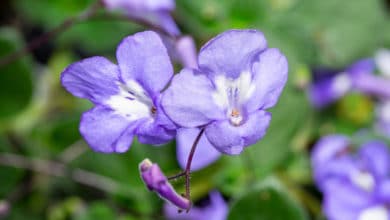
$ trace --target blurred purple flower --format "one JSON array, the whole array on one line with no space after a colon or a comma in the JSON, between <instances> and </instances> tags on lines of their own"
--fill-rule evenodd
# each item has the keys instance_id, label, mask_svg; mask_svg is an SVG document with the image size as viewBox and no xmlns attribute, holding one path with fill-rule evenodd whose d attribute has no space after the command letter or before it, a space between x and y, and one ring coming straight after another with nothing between
<instances>
[{"instance_id":1,"label":"blurred purple flower","mask_svg":"<svg viewBox=\"0 0 390 220\"><path fill-rule=\"evenodd\" d=\"M347 172L350 164L350 155L349 153L350 141L348 137L341 135L330 135L323 137L316 143L312 152L311 159L312 167L314 171L313 176L318 188L322 190L327 182L327 180L335 176L339 175L340 172Z\"/></svg>"},{"instance_id":2,"label":"blurred purple flower","mask_svg":"<svg viewBox=\"0 0 390 220\"><path fill-rule=\"evenodd\" d=\"M125 12L130 18L142 19L152 23L161 27L168 33L173 36L179 36L180 32L175 22L169 13L175 9L175 0L103 0L104 5L110 10L121 10Z\"/></svg>"},{"instance_id":3,"label":"blurred purple flower","mask_svg":"<svg viewBox=\"0 0 390 220\"><path fill-rule=\"evenodd\" d=\"M390 100L387 100L377 103L376 108L376 114L377 120L375 125L377 130L382 134L390 137Z\"/></svg>"},{"instance_id":4,"label":"blurred purple flower","mask_svg":"<svg viewBox=\"0 0 390 220\"><path fill-rule=\"evenodd\" d=\"M204 127L206 136L209 142L220 152L233 155L240 154L245 147L255 143L263 137L271 119L271 114L265 110L275 105L287 79L288 65L285 56L277 49L267 47L266 40L261 32L254 30L230 30L219 35L207 43L200 51L198 58L199 69L185 69L175 76L170 87L166 90L162 101L162 105L166 113L174 122L183 127L188 128ZM191 142L194 140L186 140Z\"/></svg>"},{"instance_id":5,"label":"blurred purple flower","mask_svg":"<svg viewBox=\"0 0 390 220\"><path fill-rule=\"evenodd\" d=\"M374 70L374 62L370 59L364 59L358 61L342 71L319 69L314 70L314 79L313 83L309 86L309 98L311 102L315 107L320 108L326 107L336 101L342 97L348 92L357 87L357 83L363 84L367 78L371 80L371 74ZM365 87L362 84L361 87Z\"/></svg>"},{"instance_id":6,"label":"blurred purple flower","mask_svg":"<svg viewBox=\"0 0 390 220\"><path fill-rule=\"evenodd\" d=\"M377 120L375 125L377 130L381 133L387 136L390 136L390 94L388 97L385 96L379 97L379 101L376 106L376 114ZM390 93L390 50L381 49L377 51L375 57L375 61L378 71L384 78L382 83L387 83L387 89Z\"/></svg>"},{"instance_id":7,"label":"blurred purple flower","mask_svg":"<svg viewBox=\"0 0 390 220\"><path fill-rule=\"evenodd\" d=\"M227 218L228 210L228 206L219 192L214 191L209 194L209 199L199 206L195 206L190 209L188 213L185 212L181 213L177 213L177 208L169 204L165 204L164 208L164 212L165 216L168 220L197 220L201 219L218 220L224 220Z\"/></svg>"},{"instance_id":8,"label":"blurred purple flower","mask_svg":"<svg viewBox=\"0 0 390 220\"><path fill-rule=\"evenodd\" d=\"M349 141L341 136L328 136L320 140L319 144L316 145L312 156L313 167L315 176L321 176L321 179L316 179L317 184L324 194L324 212L329 219L336 220L388 220L390 217L389 207L387 205L390 200L390 153L386 145L379 141L371 141L362 145L360 149L356 154L348 151L340 155L339 150L344 151L345 144L341 144ZM324 159L321 163L316 163L318 156L322 153Z\"/></svg>"},{"instance_id":9,"label":"blurred purple flower","mask_svg":"<svg viewBox=\"0 0 390 220\"><path fill-rule=\"evenodd\" d=\"M169 82L173 74L173 69L165 47L157 34L150 31L145 31L125 38L117 48L117 54L118 66L103 57L92 57L72 64L63 71L61 78L62 85L75 96L88 99L96 106L83 114L80 124L80 132L89 145L96 151L107 153L114 152L125 152L130 146L133 136L137 134L139 142L148 144L159 145L167 142L176 136L176 127L167 117L160 107L161 92Z\"/></svg>"},{"instance_id":10,"label":"blurred purple flower","mask_svg":"<svg viewBox=\"0 0 390 220\"><path fill-rule=\"evenodd\" d=\"M153 164L149 159L145 159L140 163L139 168L140 173L142 179L147 187L150 191L154 191L163 199L169 202L174 205L177 213L177 208L187 210L191 207L191 202L187 199L177 193L172 186L168 181L167 177L163 174L161 170L157 164Z\"/></svg>"},{"instance_id":11,"label":"blurred purple flower","mask_svg":"<svg viewBox=\"0 0 390 220\"><path fill-rule=\"evenodd\" d=\"M382 48L377 51L375 55L375 63L380 73L387 78L390 78L390 50Z\"/></svg>"}]
</instances>

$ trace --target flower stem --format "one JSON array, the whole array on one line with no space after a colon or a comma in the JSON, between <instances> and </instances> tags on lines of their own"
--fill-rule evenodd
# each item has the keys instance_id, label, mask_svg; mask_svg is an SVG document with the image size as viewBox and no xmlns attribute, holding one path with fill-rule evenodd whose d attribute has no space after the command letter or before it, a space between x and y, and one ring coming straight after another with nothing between
<instances>
[{"instance_id":1,"label":"flower stem","mask_svg":"<svg viewBox=\"0 0 390 220\"><path fill-rule=\"evenodd\" d=\"M101 1L97 1L96 3L92 5L85 11L77 16L69 18L53 29L47 32L36 38L23 48L2 58L0 61L0 67L11 63L19 59L25 55L41 46L44 43L48 41L53 37L66 30L78 22L86 20L92 16L96 13L98 9L102 7Z\"/></svg>"},{"instance_id":2,"label":"flower stem","mask_svg":"<svg viewBox=\"0 0 390 220\"><path fill-rule=\"evenodd\" d=\"M180 177L185 176L185 195L183 196L189 200L191 200L190 191L190 184L191 166L192 162L195 151L198 144L203 134L205 129L203 128L202 128L195 139L188 157L185 170L173 176L169 177L168 176L168 180L173 180Z\"/></svg>"},{"instance_id":3,"label":"flower stem","mask_svg":"<svg viewBox=\"0 0 390 220\"><path fill-rule=\"evenodd\" d=\"M175 175L168 177L168 179L169 181L174 180L185 175L186 174L184 170L183 172L181 172Z\"/></svg>"},{"instance_id":4,"label":"flower stem","mask_svg":"<svg viewBox=\"0 0 390 220\"><path fill-rule=\"evenodd\" d=\"M204 132L204 128L203 127L200 131L193 144L189 155L187 161L185 172L186 182L186 193L185 195L188 200L192 200L190 198L190 176L192 160L197 146L200 140L200 139Z\"/></svg>"}]
</instances>

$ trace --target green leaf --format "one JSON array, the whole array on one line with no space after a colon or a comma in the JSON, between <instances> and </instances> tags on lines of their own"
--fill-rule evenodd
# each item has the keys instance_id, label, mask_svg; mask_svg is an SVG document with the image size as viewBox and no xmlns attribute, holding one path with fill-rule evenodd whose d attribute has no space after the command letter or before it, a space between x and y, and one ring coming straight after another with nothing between
<instances>
[{"instance_id":1,"label":"green leaf","mask_svg":"<svg viewBox=\"0 0 390 220\"><path fill-rule=\"evenodd\" d=\"M288 84L285 89L276 107L271 110L272 114L272 118L271 123L264 138L254 145L247 148L246 151L249 151L248 156L257 174L261 176L265 176L286 158L291 150L290 146L293 138L301 127L303 123L307 120L310 111L310 107L306 98L305 94L300 91L296 90L293 86Z\"/></svg>"},{"instance_id":2,"label":"green leaf","mask_svg":"<svg viewBox=\"0 0 390 220\"><path fill-rule=\"evenodd\" d=\"M311 33L312 41L316 43L319 64L333 66L344 66L359 58L371 55L380 44L383 38L386 21L385 11L383 10L382 1L378 0L367 1L365 0L346 0L342 1L336 0L301 0L299 5L291 13L287 13L285 18L297 24L299 24Z\"/></svg>"},{"instance_id":3,"label":"green leaf","mask_svg":"<svg viewBox=\"0 0 390 220\"><path fill-rule=\"evenodd\" d=\"M47 219L50 220L64 220L69 219L70 216L75 215L75 213L80 213L83 207L83 202L80 198L76 197L69 197L59 203L56 204L50 207L47 214Z\"/></svg>"},{"instance_id":4,"label":"green leaf","mask_svg":"<svg viewBox=\"0 0 390 220\"><path fill-rule=\"evenodd\" d=\"M73 219L78 220L94 220L98 219L105 220L111 220L116 219L116 216L112 208L106 205L105 203L101 202L95 202L84 212L83 212L78 216Z\"/></svg>"},{"instance_id":5,"label":"green leaf","mask_svg":"<svg viewBox=\"0 0 390 220\"><path fill-rule=\"evenodd\" d=\"M1 183L0 192L0 198L4 198L17 187L18 187L18 182L22 180L23 175L25 174L24 170L16 168L0 165L0 177L7 177L5 178L1 178L0 183ZM8 142L5 137L1 136L0 137L0 152L8 152L12 150L12 146L9 146Z\"/></svg>"},{"instance_id":6,"label":"green leaf","mask_svg":"<svg viewBox=\"0 0 390 220\"><path fill-rule=\"evenodd\" d=\"M23 110L28 104L32 96L33 87L30 67L26 64L25 60L20 59L0 67L0 125L2 120L6 120ZM0 57L4 57L14 52L23 46L23 45L17 32L12 29L0 29Z\"/></svg>"},{"instance_id":7,"label":"green leaf","mask_svg":"<svg viewBox=\"0 0 390 220\"><path fill-rule=\"evenodd\" d=\"M307 220L308 217L303 208L294 200L277 180L272 178L269 178L253 189L249 191L233 203L228 216L228 220L242 219L249 220Z\"/></svg>"},{"instance_id":8,"label":"green leaf","mask_svg":"<svg viewBox=\"0 0 390 220\"><path fill-rule=\"evenodd\" d=\"M101 54L107 52L112 56L114 53L117 46L123 38L140 29L130 21L121 21L111 20L107 18L103 18L99 20L91 20L80 23L75 25L67 31L62 34L58 37L58 43L67 49L70 46L75 46L80 49L87 51L94 54L97 53Z\"/></svg>"},{"instance_id":9,"label":"green leaf","mask_svg":"<svg viewBox=\"0 0 390 220\"><path fill-rule=\"evenodd\" d=\"M58 0L54 1L50 0L35 0L33 5L31 2L21 0L17 0L13 2L13 3L17 9L25 17L23 18L27 20L34 23L38 23L47 27L52 28L71 16L74 16L81 12L87 8L89 4L93 2L93 0Z\"/></svg>"},{"instance_id":10,"label":"green leaf","mask_svg":"<svg viewBox=\"0 0 390 220\"><path fill-rule=\"evenodd\" d=\"M174 145L170 144L160 147L156 147L140 144L138 142L134 142L129 151L123 154L105 154L93 152L94 151L88 149L86 153L73 162L72 166L82 168L110 178L120 186L115 192L107 192L109 193L125 206L129 208L145 214L154 212L155 210L162 201L155 193L148 191L141 179L139 174L138 165L143 159L148 158L152 161L159 164L164 173L168 175L173 174L177 171L177 164L174 152Z\"/></svg>"}]
</instances>

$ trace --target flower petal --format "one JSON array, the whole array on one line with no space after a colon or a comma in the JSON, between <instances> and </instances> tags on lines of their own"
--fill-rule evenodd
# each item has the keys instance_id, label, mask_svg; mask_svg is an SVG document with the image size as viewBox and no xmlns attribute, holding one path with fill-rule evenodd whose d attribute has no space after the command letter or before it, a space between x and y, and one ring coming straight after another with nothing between
<instances>
[{"instance_id":1,"label":"flower petal","mask_svg":"<svg viewBox=\"0 0 390 220\"><path fill-rule=\"evenodd\" d=\"M350 141L348 137L343 135L329 135L322 137L315 145L312 152L311 158L313 167L316 169L316 168L328 163L330 161L335 159L343 154L348 152L348 148L350 144Z\"/></svg>"},{"instance_id":2,"label":"flower petal","mask_svg":"<svg viewBox=\"0 0 390 220\"><path fill-rule=\"evenodd\" d=\"M191 36L181 36L175 43L175 49L180 60L183 66L187 68L197 68L198 66L197 55L197 51L196 46L194 40Z\"/></svg>"},{"instance_id":3,"label":"flower petal","mask_svg":"<svg viewBox=\"0 0 390 220\"><path fill-rule=\"evenodd\" d=\"M120 44L117 49L117 54L118 64L120 68L121 77L125 83L134 80L141 84L150 94L152 96L160 92L167 84L173 75L173 68L168 55L167 50L159 36L155 33L151 31L145 31L125 38Z\"/></svg>"},{"instance_id":4,"label":"flower petal","mask_svg":"<svg viewBox=\"0 0 390 220\"><path fill-rule=\"evenodd\" d=\"M233 155L240 154L245 147L255 143L261 139L265 134L270 122L271 118L271 114L264 111L260 110L250 114L244 124L237 126L232 125L228 120L218 121L211 124L207 126L205 132L208 139L213 146L218 150L223 153Z\"/></svg>"},{"instance_id":5,"label":"flower petal","mask_svg":"<svg viewBox=\"0 0 390 220\"><path fill-rule=\"evenodd\" d=\"M174 138L176 133L175 130L169 130L165 128L162 126L158 125L158 121L157 123L152 121L153 120L148 120L138 126L136 133L138 137L139 142L143 143L144 144L159 145L164 144L168 142Z\"/></svg>"},{"instance_id":6,"label":"flower petal","mask_svg":"<svg viewBox=\"0 0 390 220\"><path fill-rule=\"evenodd\" d=\"M375 55L375 63L378 69L381 74L387 77L390 77L390 50L382 48L378 50Z\"/></svg>"},{"instance_id":7,"label":"flower petal","mask_svg":"<svg viewBox=\"0 0 390 220\"><path fill-rule=\"evenodd\" d=\"M390 153L385 143L384 143L380 141L371 141L366 143L360 148L359 153L360 156L367 167L377 178L382 179L387 177L390 173Z\"/></svg>"},{"instance_id":8,"label":"flower petal","mask_svg":"<svg viewBox=\"0 0 390 220\"><path fill-rule=\"evenodd\" d=\"M180 31L176 24L175 20L172 17L168 11L158 11L156 15L157 19L156 23L168 33L173 36L178 36L180 35Z\"/></svg>"},{"instance_id":9,"label":"flower petal","mask_svg":"<svg viewBox=\"0 0 390 220\"><path fill-rule=\"evenodd\" d=\"M390 201L390 180L386 179L387 180L382 181L379 183L378 183L376 195L381 201L386 201L384 202L389 203Z\"/></svg>"},{"instance_id":10,"label":"flower petal","mask_svg":"<svg viewBox=\"0 0 390 220\"><path fill-rule=\"evenodd\" d=\"M175 7L175 2L172 0L157 0L159 1L153 0L130 0L132 1L126 0L103 0L104 3L107 8L112 9L118 9L125 8L133 13L135 12L146 11L150 11L169 10L173 10Z\"/></svg>"},{"instance_id":11,"label":"flower petal","mask_svg":"<svg viewBox=\"0 0 390 220\"><path fill-rule=\"evenodd\" d=\"M332 78L328 78L311 84L308 90L308 94L310 102L317 108L323 108L329 105L337 100L345 94L349 89L349 88L343 92L338 92L333 89L335 83L334 82L334 77Z\"/></svg>"},{"instance_id":12,"label":"flower petal","mask_svg":"<svg viewBox=\"0 0 390 220\"><path fill-rule=\"evenodd\" d=\"M97 106L83 114L81 119L80 126L80 132L88 144L96 151L106 153L110 153L115 152L119 153L127 151L131 144L133 136L133 132L135 128L138 123L135 121L129 121L124 117L120 115L115 113L114 111L103 106Z\"/></svg>"},{"instance_id":13,"label":"flower petal","mask_svg":"<svg viewBox=\"0 0 390 220\"><path fill-rule=\"evenodd\" d=\"M271 107L275 105L287 81L288 65L286 57L277 49L272 48L264 51L258 56L258 61L254 63L252 67L253 75L253 82L255 85L255 89L254 93L249 101L247 105L248 111L251 112L261 108L262 109L266 109Z\"/></svg>"},{"instance_id":14,"label":"flower petal","mask_svg":"<svg viewBox=\"0 0 390 220\"><path fill-rule=\"evenodd\" d=\"M369 196L369 194L354 187L347 182L343 180L333 180L333 183L328 185L327 191L325 192L324 205L324 211L326 215L329 219L342 220L356 220L359 213L362 209L366 207L372 202Z\"/></svg>"},{"instance_id":15,"label":"flower petal","mask_svg":"<svg viewBox=\"0 0 390 220\"><path fill-rule=\"evenodd\" d=\"M360 171L356 164L356 163L350 155L346 155L341 158L338 158L334 160L329 160L319 166L315 167L313 171L313 176L318 188L322 191L326 189L328 184L332 184L332 180L336 179L340 180L343 179L351 181L358 186L359 182L358 176L354 177L355 175L360 173Z\"/></svg>"},{"instance_id":16,"label":"flower petal","mask_svg":"<svg viewBox=\"0 0 390 220\"><path fill-rule=\"evenodd\" d=\"M90 100L96 104L102 103L106 100L111 96L119 92L119 88L117 84L119 81L119 71L117 66L107 59L103 57L95 57L87 58L78 62L72 64L62 72L61 77L61 82L65 89L74 95L81 98L85 98Z\"/></svg>"},{"instance_id":17,"label":"flower petal","mask_svg":"<svg viewBox=\"0 0 390 220\"><path fill-rule=\"evenodd\" d=\"M224 200L221 194L217 191L212 191L209 195L209 199L208 203L201 207L195 206L190 209L188 213L187 212L183 213L178 213L177 208L170 204L164 204L164 214L167 219L172 220L185 220L183 219L190 220L206 219L215 220L226 220L229 209L228 211L228 205Z\"/></svg>"},{"instance_id":18,"label":"flower petal","mask_svg":"<svg viewBox=\"0 0 390 220\"><path fill-rule=\"evenodd\" d=\"M362 74L373 74L375 69L375 63L373 59L362 59L357 61L348 67L345 71L346 72L351 75L352 78L357 75Z\"/></svg>"},{"instance_id":19,"label":"flower petal","mask_svg":"<svg viewBox=\"0 0 390 220\"><path fill-rule=\"evenodd\" d=\"M191 167L191 171L196 171L201 169L209 165L217 160L221 155L221 153L217 151L209 141L204 134L199 141L193 158ZM188 129L182 128L177 131L176 141L177 143L177 159L181 168L185 169L188 157L191 150L193 144L196 138L200 131L200 129L196 128L192 128Z\"/></svg>"},{"instance_id":20,"label":"flower petal","mask_svg":"<svg viewBox=\"0 0 390 220\"><path fill-rule=\"evenodd\" d=\"M193 69L185 69L179 74L174 77L170 86L163 94L162 102L162 106L167 115L177 124L183 127L197 127L208 123L213 120L221 119L225 117L223 110L218 107L214 102L212 95L214 88L210 80L204 75L195 73Z\"/></svg>"},{"instance_id":21,"label":"flower petal","mask_svg":"<svg viewBox=\"0 0 390 220\"><path fill-rule=\"evenodd\" d=\"M255 30L229 30L217 36L201 48L199 55L199 66L202 71L213 74L224 74L230 78L234 78L238 77L244 69L244 66L248 64L251 60L253 55L267 48L267 43L263 33Z\"/></svg>"}]
</instances>

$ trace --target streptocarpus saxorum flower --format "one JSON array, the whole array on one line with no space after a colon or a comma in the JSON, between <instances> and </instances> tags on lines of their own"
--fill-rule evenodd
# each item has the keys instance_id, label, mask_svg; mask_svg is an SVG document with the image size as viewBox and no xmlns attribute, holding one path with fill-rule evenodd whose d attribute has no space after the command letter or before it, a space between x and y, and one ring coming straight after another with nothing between
<instances>
[{"instance_id":1,"label":"streptocarpus saxorum flower","mask_svg":"<svg viewBox=\"0 0 390 220\"><path fill-rule=\"evenodd\" d=\"M377 120L375 125L377 130L382 134L388 136L390 136L390 100L384 100L376 104L376 109L375 109Z\"/></svg>"},{"instance_id":2,"label":"streptocarpus saxorum flower","mask_svg":"<svg viewBox=\"0 0 390 220\"><path fill-rule=\"evenodd\" d=\"M179 208L187 210L191 207L191 202L187 199L183 197L176 192L168 181L167 177L163 174L161 170L157 164L153 164L149 159L145 159L140 163L139 168L140 173L142 179L147 187L151 191L155 191L160 197L174 205ZM176 211L177 213L177 208Z\"/></svg>"},{"instance_id":3,"label":"streptocarpus saxorum flower","mask_svg":"<svg viewBox=\"0 0 390 220\"><path fill-rule=\"evenodd\" d=\"M390 171L390 153L385 144L379 141L371 141L363 144L357 153L350 151L344 151L342 142L349 141L346 137L333 135L335 136L329 136L324 139L320 140L321 144L317 144L312 159L318 162L319 153L323 152L325 160L316 165L313 163L314 173L321 172L322 174L326 173L326 176L322 175L321 182L316 181L324 195L324 212L329 219L336 220L388 220L390 213L388 205L390 198L390 181L389 177ZM343 155L339 154L337 149L342 149ZM317 159L314 158L317 153ZM327 166L320 166L321 164Z\"/></svg>"},{"instance_id":4,"label":"streptocarpus saxorum flower","mask_svg":"<svg viewBox=\"0 0 390 220\"><path fill-rule=\"evenodd\" d=\"M376 105L376 113L377 121L375 126L379 132L385 135L390 136L390 96L385 96L379 97L379 101ZM385 82L385 88L383 88L388 90L390 94L390 50L379 49L375 56L375 61L378 71L385 79L381 80L383 85ZM375 87L380 89L380 84L379 86L377 82Z\"/></svg>"},{"instance_id":5,"label":"streptocarpus saxorum flower","mask_svg":"<svg viewBox=\"0 0 390 220\"><path fill-rule=\"evenodd\" d=\"M327 180L344 172L350 172L347 170L351 167L350 147L351 143L349 138L343 135L328 135L321 138L315 145L311 155L311 159L312 167L314 171L313 176L316 183L319 189L321 190L326 186Z\"/></svg>"},{"instance_id":6,"label":"streptocarpus saxorum flower","mask_svg":"<svg viewBox=\"0 0 390 220\"><path fill-rule=\"evenodd\" d=\"M80 124L80 132L89 145L96 151L108 153L113 152L125 152L129 147L134 135L138 135L138 140L143 143L157 145L165 143L174 138L176 127L167 117L160 107L161 92L169 82L173 74L173 69L165 47L157 33L146 31L125 38L117 48L117 54L118 66L103 57L92 57L72 64L63 71L61 78L62 85L75 96L88 99L96 106L83 114Z\"/></svg>"},{"instance_id":7,"label":"streptocarpus saxorum flower","mask_svg":"<svg viewBox=\"0 0 390 220\"><path fill-rule=\"evenodd\" d=\"M209 193L209 197L207 201L202 201L202 203L191 208L188 213L178 213L177 208L169 204L164 204L164 213L165 217L169 220L197 220L201 219L216 220L224 220L227 218L228 210L228 205L224 200L221 194L217 191L213 191Z\"/></svg>"},{"instance_id":8,"label":"streptocarpus saxorum flower","mask_svg":"<svg viewBox=\"0 0 390 220\"><path fill-rule=\"evenodd\" d=\"M315 107L320 108L326 107L339 99L345 95L345 94L353 89L357 89L357 84L362 82L366 80L367 76L371 75L374 69L374 62L370 59L364 59L358 61L342 71L329 70L321 68L314 70L314 80L309 88L309 98L311 102Z\"/></svg>"},{"instance_id":9,"label":"streptocarpus saxorum flower","mask_svg":"<svg viewBox=\"0 0 390 220\"><path fill-rule=\"evenodd\" d=\"M288 66L286 58L278 49L268 48L266 40L261 32L254 30L230 30L219 35L207 43L200 51L198 58L199 69L185 69L175 76L170 87L165 92L162 102L163 109L172 120L179 125L186 128L195 128L200 127L205 129L205 134L208 140L218 151L228 154L239 154L245 147L255 143L263 137L271 119L271 114L265 110L275 105L287 79Z\"/></svg>"},{"instance_id":10,"label":"streptocarpus saxorum flower","mask_svg":"<svg viewBox=\"0 0 390 220\"><path fill-rule=\"evenodd\" d=\"M121 10L125 12L131 18L137 18L145 20L161 27L168 33L173 36L179 36L180 32L175 22L169 13L175 9L175 0L103 0L104 5L111 10Z\"/></svg>"}]
</instances>

